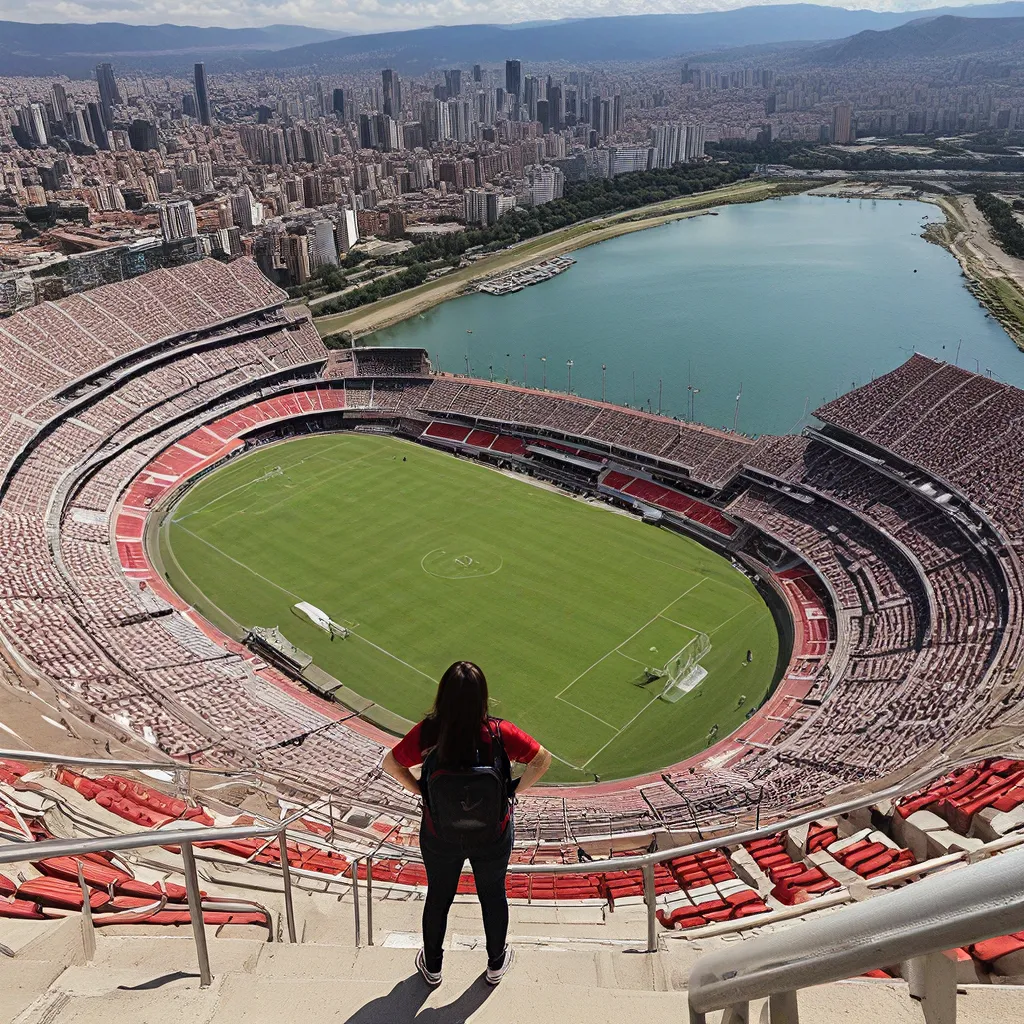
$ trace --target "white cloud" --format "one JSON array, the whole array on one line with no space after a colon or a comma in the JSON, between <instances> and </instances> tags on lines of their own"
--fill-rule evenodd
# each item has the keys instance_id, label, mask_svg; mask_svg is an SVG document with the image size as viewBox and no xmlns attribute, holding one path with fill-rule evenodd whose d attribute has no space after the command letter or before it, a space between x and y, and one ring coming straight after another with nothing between
<instances>
[{"instance_id":1,"label":"white cloud","mask_svg":"<svg viewBox=\"0 0 1024 1024\"><path fill-rule=\"evenodd\" d=\"M280 23L357 32L379 32L438 25L529 21L538 19L538 6L530 0L508 0L498 9L488 0L251 0L61 0L0 0L0 20L43 22L81 22L112 21L150 25L164 23L204 26L241 27ZM748 6L751 0L553 0L543 9L544 18L592 17L649 13L694 13ZM930 3L926 0L816 0L819 4L840 7L857 7L882 11L905 11L945 5L940 1ZM990 0L968 0L967 6ZM781 3L792 0L768 0Z\"/></svg>"}]
</instances>

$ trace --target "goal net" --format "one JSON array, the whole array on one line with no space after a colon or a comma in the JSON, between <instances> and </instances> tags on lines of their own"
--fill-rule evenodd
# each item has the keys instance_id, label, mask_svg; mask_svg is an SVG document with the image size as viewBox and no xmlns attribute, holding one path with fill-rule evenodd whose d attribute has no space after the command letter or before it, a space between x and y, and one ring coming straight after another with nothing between
<instances>
[{"instance_id":1,"label":"goal net","mask_svg":"<svg viewBox=\"0 0 1024 1024\"><path fill-rule=\"evenodd\" d=\"M349 629L334 621L322 610L307 602L298 602L293 606L293 610L307 617L317 626L329 634L332 639L336 636L343 638L349 637Z\"/></svg>"},{"instance_id":2,"label":"goal net","mask_svg":"<svg viewBox=\"0 0 1024 1024\"><path fill-rule=\"evenodd\" d=\"M697 633L687 644L667 661L662 671L665 682L660 697L667 702L674 703L700 683L707 675L707 670L699 663L711 650L710 638L704 633Z\"/></svg>"}]
</instances>

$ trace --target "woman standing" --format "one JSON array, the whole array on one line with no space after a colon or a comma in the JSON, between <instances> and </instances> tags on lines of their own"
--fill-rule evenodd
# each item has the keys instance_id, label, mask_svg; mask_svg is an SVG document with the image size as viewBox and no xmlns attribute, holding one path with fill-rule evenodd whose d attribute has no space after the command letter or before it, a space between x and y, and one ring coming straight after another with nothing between
<instances>
[{"instance_id":1,"label":"woman standing","mask_svg":"<svg viewBox=\"0 0 1024 1024\"><path fill-rule=\"evenodd\" d=\"M546 773L552 757L536 740L509 722L489 717L487 681L480 668L469 661L454 662L440 681L433 709L385 757L382 768L408 791L422 797L423 811L419 842L427 876L427 893L422 916L423 945L415 964L428 986L440 985L447 919L467 857L471 863L482 912L488 955L486 982L496 986L513 962L514 950L507 945L508 913L505 880L514 837L512 806L515 794L531 787ZM527 765L522 777L514 781L511 776L511 761ZM422 764L419 781L409 770Z\"/></svg>"}]
</instances>

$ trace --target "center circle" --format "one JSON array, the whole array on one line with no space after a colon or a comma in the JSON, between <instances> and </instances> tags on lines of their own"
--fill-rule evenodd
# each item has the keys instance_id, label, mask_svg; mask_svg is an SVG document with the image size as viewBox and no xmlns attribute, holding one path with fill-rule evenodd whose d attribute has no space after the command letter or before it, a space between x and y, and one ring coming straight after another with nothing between
<instances>
[{"instance_id":1,"label":"center circle","mask_svg":"<svg viewBox=\"0 0 1024 1024\"><path fill-rule=\"evenodd\" d=\"M490 576L498 572L503 566L502 556L496 552L478 548L465 548L454 546L450 548L439 548L431 550L421 560L421 567L428 575L448 579L464 579Z\"/></svg>"}]
</instances>

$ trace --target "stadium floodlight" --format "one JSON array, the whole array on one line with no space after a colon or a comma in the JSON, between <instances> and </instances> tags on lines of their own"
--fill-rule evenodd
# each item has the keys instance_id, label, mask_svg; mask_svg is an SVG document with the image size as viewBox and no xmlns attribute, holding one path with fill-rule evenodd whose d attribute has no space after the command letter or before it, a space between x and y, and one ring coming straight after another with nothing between
<instances>
[{"instance_id":1,"label":"stadium floodlight","mask_svg":"<svg viewBox=\"0 0 1024 1024\"><path fill-rule=\"evenodd\" d=\"M307 602L298 602L293 606L294 610L308 617L315 625L331 635L332 639L335 635L346 639L350 631L346 628L335 622L322 610Z\"/></svg>"}]
</instances>

